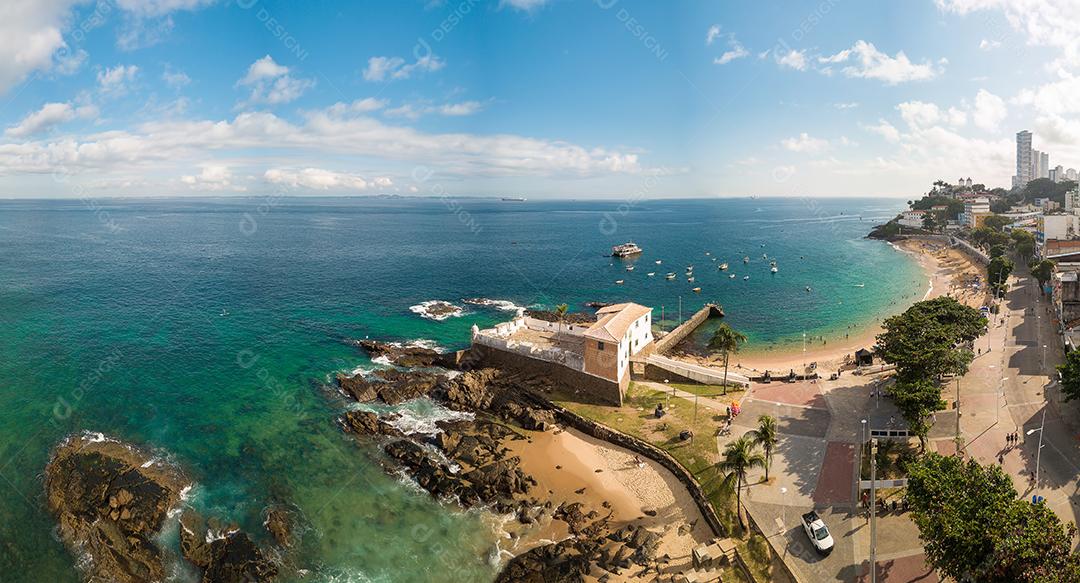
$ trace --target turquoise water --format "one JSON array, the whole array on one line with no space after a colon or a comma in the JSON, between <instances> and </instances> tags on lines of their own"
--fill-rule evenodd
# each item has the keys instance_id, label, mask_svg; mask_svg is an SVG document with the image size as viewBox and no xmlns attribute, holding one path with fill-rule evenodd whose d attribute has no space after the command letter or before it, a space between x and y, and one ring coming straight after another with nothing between
<instances>
[{"instance_id":1,"label":"turquoise water","mask_svg":"<svg viewBox=\"0 0 1080 583\"><path fill-rule=\"evenodd\" d=\"M462 513L432 501L379 468L376 455L341 434L331 421L346 405L323 385L334 373L372 364L343 338L428 339L448 348L464 346L473 322L483 327L506 318L512 312L467 305L463 316L435 322L409 310L424 301L487 297L523 305L632 300L660 308L674 321L681 295L684 315L710 300L724 304L731 324L750 333L752 349L789 342L805 333L828 336L895 310L924 291L926 281L912 260L883 243L862 239L873 224L898 212L902 200L729 200L515 203L395 199L249 199L36 202L0 201L0 543L0 580L7 581L76 581L73 559L53 536L53 523L45 512L40 475L50 448L68 432L92 430L166 450L196 481L191 504L236 521L261 537L261 511L271 500L292 503L302 510L307 526L295 562L313 573L305 581L490 581L498 569L489 561L497 532L483 513ZM633 272L604 255L611 245L632 239L646 249ZM710 257L729 262L737 280L720 273ZM763 253L776 258L780 272L771 276ZM692 262L697 276L693 286L681 275ZM670 283L661 276L670 270L680 275Z\"/></svg>"}]
</instances>

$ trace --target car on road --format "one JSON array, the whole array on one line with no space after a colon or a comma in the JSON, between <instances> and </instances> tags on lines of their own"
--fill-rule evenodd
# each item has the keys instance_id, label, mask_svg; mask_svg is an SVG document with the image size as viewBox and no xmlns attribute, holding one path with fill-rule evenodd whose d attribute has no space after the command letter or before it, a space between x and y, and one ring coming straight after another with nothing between
<instances>
[{"instance_id":1,"label":"car on road","mask_svg":"<svg viewBox=\"0 0 1080 583\"><path fill-rule=\"evenodd\" d=\"M802 515L804 529L815 549L822 555L828 555L833 550L834 544L833 538L824 522L815 511L811 511Z\"/></svg>"}]
</instances>

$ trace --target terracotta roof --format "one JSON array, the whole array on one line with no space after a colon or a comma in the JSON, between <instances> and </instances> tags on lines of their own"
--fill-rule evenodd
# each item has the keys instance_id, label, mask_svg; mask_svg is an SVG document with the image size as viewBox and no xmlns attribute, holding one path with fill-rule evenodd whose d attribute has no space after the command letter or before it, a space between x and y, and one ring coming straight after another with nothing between
<instances>
[{"instance_id":1,"label":"terracotta roof","mask_svg":"<svg viewBox=\"0 0 1080 583\"><path fill-rule=\"evenodd\" d=\"M647 314L651 313L652 309L635 303L621 303L602 308L597 311L598 321L585 331L584 336L589 338L617 343L625 336L627 331L634 322Z\"/></svg>"}]
</instances>

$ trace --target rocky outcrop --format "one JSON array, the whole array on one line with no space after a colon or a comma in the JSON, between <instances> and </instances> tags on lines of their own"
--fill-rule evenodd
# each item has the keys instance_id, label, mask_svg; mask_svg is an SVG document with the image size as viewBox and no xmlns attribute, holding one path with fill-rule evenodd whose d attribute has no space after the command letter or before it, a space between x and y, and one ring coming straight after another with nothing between
<instances>
[{"instance_id":1,"label":"rocky outcrop","mask_svg":"<svg viewBox=\"0 0 1080 583\"><path fill-rule=\"evenodd\" d=\"M376 413L368 411L351 411L338 418L339 425L348 433L360 436L369 436L382 435L400 437L404 435L389 423L390 416L381 418Z\"/></svg>"},{"instance_id":2,"label":"rocky outcrop","mask_svg":"<svg viewBox=\"0 0 1080 583\"><path fill-rule=\"evenodd\" d=\"M442 354L432 349L418 346L411 346L365 339L356 341L357 345L366 351L371 358L385 357L391 364L409 368L443 366L444 358Z\"/></svg>"},{"instance_id":3,"label":"rocky outcrop","mask_svg":"<svg viewBox=\"0 0 1080 583\"><path fill-rule=\"evenodd\" d=\"M247 534L232 526L223 527L212 520L208 523L196 512L188 510L181 515L181 550L186 559L203 570L202 583L246 583L256 581L264 582L273 580L277 575L277 567L250 538Z\"/></svg>"},{"instance_id":4,"label":"rocky outcrop","mask_svg":"<svg viewBox=\"0 0 1080 583\"><path fill-rule=\"evenodd\" d=\"M438 383L446 377L426 372L403 371L395 369L381 369L368 374L359 374L352 376L338 374L337 381L340 388L359 402L364 403L379 400L391 405L395 405L414 399L427 396Z\"/></svg>"},{"instance_id":5,"label":"rocky outcrop","mask_svg":"<svg viewBox=\"0 0 1080 583\"><path fill-rule=\"evenodd\" d=\"M165 579L161 550L155 541L169 510L180 503L180 492L188 483L177 469L156 461L147 453L120 442L86 435L67 439L55 450L45 470L45 486L48 510L58 519L60 536L73 554L90 557L83 563L85 579L89 581L111 581L123 583Z\"/></svg>"},{"instance_id":6,"label":"rocky outcrop","mask_svg":"<svg viewBox=\"0 0 1080 583\"><path fill-rule=\"evenodd\" d=\"M293 510L281 505L274 505L267 508L265 512L264 526L280 547L292 547L295 542L294 537L295 524L296 520Z\"/></svg>"},{"instance_id":7,"label":"rocky outcrop","mask_svg":"<svg viewBox=\"0 0 1080 583\"><path fill-rule=\"evenodd\" d=\"M643 574L654 562L660 539L659 535L639 526L629 525L613 532L609 532L606 517L587 525L586 517L580 516L575 523L578 527L578 534L563 541L535 548L511 560L496 579L497 583L523 582L532 583L577 583L585 581L590 574L603 581L606 575L600 573L621 574L624 570L637 569ZM581 512L575 504L566 509L560 508L559 512Z\"/></svg>"},{"instance_id":8,"label":"rocky outcrop","mask_svg":"<svg viewBox=\"0 0 1080 583\"><path fill-rule=\"evenodd\" d=\"M554 422L554 416L545 409L534 406L526 396L528 392L545 392L550 390L550 381L542 377L531 377L505 372L491 367L466 372L455 377L441 380L432 393L433 397L445 403L449 408L464 411L483 411L497 415L508 421L512 421L525 429L544 431Z\"/></svg>"}]
</instances>

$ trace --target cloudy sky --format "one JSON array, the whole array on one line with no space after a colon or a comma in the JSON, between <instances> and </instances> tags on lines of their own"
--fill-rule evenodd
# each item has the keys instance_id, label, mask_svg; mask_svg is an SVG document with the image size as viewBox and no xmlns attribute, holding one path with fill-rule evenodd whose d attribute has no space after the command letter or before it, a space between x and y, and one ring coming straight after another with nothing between
<instances>
[{"instance_id":1,"label":"cloudy sky","mask_svg":"<svg viewBox=\"0 0 1080 583\"><path fill-rule=\"evenodd\" d=\"M1023 128L1035 132L1035 147L1050 152L1052 165L1080 167L1080 0L733 1L535 0L399 0L392 2L219 0L5 0L0 9L0 197L66 197L295 194L300 195L401 194L605 198L736 196L913 196L937 178L1007 186L1014 169L1014 134Z\"/></svg>"}]
</instances>

